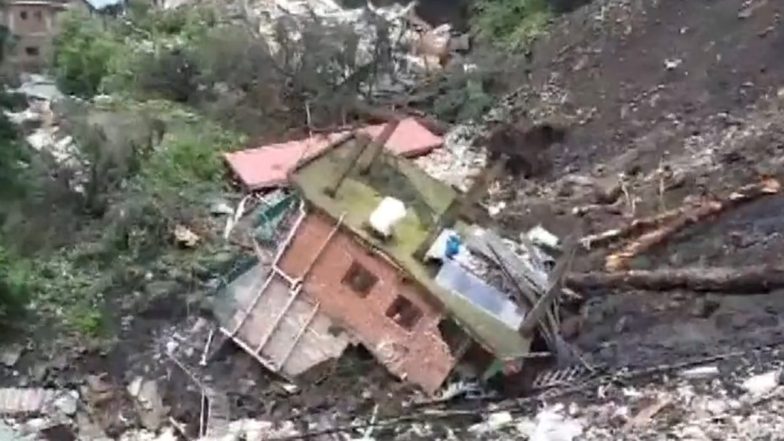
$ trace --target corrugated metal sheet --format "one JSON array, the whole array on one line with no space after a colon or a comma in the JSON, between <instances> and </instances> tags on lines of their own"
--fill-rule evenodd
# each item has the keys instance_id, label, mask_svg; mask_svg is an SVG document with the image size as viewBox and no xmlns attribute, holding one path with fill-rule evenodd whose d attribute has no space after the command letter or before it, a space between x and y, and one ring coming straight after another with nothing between
<instances>
[{"instance_id":1,"label":"corrugated metal sheet","mask_svg":"<svg viewBox=\"0 0 784 441\"><path fill-rule=\"evenodd\" d=\"M299 161L308 159L318 154L346 133L345 132L326 135L318 135L310 138L263 146L256 148L225 154L225 158L232 170L248 190L257 190L287 185L287 173L294 168ZM412 118L402 120L387 143L386 148L402 156L410 157L424 154L442 145L444 139L432 133ZM385 125L371 125L361 130L373 137L379 136Z\"/></svg>"}]
</instances>

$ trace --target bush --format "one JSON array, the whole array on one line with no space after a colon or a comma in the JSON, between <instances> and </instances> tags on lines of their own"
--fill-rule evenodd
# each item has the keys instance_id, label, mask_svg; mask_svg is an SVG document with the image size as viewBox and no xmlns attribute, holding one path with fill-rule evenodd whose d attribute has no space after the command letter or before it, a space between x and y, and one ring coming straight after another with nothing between
<instances>
[{"instance_id":1,"label":"bush","mask_svg":"<svg viewBox=\"0 0 784 441\"><path fill-rule=\"evenodd\" d=\"M496 43L517 48L529 45L535 37L542 33L552 15L551 7L548 0L479 0L475 6L475 13L472 25L480 37Z\"/></svg>"},{"instance_id":2,"label":"bush","mask_svg":"<svg viewBox=\"0 0 784 441\"><path fill-rule=\"evenodd\" d=\"M76 13L65 16L62 23L62 30L55 42L55 69L58 85L64 92L83 97L89 97L98 93L103 78L109 74L115 56L122 56L124 51L122 42L115 40L114 35L104 29L102 22Z\"/></svg>"}]
</instances>

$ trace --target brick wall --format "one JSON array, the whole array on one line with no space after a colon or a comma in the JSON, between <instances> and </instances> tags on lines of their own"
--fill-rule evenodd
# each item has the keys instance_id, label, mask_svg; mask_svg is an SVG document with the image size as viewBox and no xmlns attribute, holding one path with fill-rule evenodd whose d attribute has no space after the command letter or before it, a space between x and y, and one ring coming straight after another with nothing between
<instances>
[{"instance_id":1,"label":"brick wall","mask_svg":"<svg viewBox=\"0 0 784 441\"><path fill-rule=\"evenodd\" d=\"M428 392L433 392L441 385L456 363L438 329L442 314L437 306L427 300L429 295L411 282L406 282L395 267L354 240L350 234L341 230L328 244L305 279L304 290L321 303L322 310L339 322L379 359L393 374L419 385ZM280 262L280 267L292 277L301 276L333 228L335 221L325 216L311 213L307 217ZM387 316L387 312L398 296L403 296L415 306L422 315L409 331ZM379 278L364 298L342 281L354 261Z\"/></svg>"}]
</instances>

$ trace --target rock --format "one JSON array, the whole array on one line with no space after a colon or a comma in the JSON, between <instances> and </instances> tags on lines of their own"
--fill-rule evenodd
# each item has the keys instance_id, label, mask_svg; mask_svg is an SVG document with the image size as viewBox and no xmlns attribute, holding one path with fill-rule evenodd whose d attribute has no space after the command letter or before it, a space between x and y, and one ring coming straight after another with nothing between
<instances>
[{"instance_id":1,"label":"rock","mask_svg":"<svg viewBox=\"0 0 784 441\"><path fill-rule=\"evenodd\" d=\"M594 195L595 202L598 204L612 204L622 195L622 191L620 183L620 180L614 177L596 178L593 183Z\"/></svg>"},{"instance_id":2,"label":"rock","mask_svg":"<svg viewBox=\"0 0 784 441\"><path fill-rule=\"evenodd\" d=\"M0 350L0 364L1 364L9 368L15 366L25 349L24 346L18 345L12 345L5 347Z\"/></svg>"},{"instance_id":3,"label":"rock","mask_svg":"<svg viewBox=\"0 0 784 441\"><path fill-rule=\"evenodd\" d=\"M533 432L529 436L529 441L572 441L583 433L583 429L582 425L579 421L563 416L562 411L563 406L558 405L548 408L546 408L537 415L536 420L536 426Z\"/></svg>"},{"instance_id":4,"label":"rock","mask_svg":"<svg viewBox=\"0 0 784 441\"><path fill-rule=\"evenodd\" d=\"M54 400L53 404L55 408L64 414L68 416L72 416L76 414L77 409L78 405L79 396L78 392L74 391L69 391L64 393L60 396Z\"/></svg>"},{"instance_id":5,"label":"rock","mask_svg":"<svg viewBox=\"0 0 784 441\"><path fill-rule=\"evenodd\" d=\"M49 367L46 363L37 363L30 368L28 375L34 383L39 383L43 381L46 377Z\"/></svg>"},{"instance_id":6,"label":"rock","mask_svg":"<svg viewBox=\"0 0 784 441\"><path fill-rule=\"evenodd\" d=\"M714 365L707 366L700 366L689 369L682 371L679 375L684 378L691 379L707 379L717 377L720 373L718 367Z\"/></svg>"},{"instance_id":7,"label":"rock","mask_svg":"<svg viewBox=\"0 0 784 441\"><path fill-rule=\"evenodd\" d=\"M690 311L691 315L702 318L707 318L711 316L720 306L720 302L715 299L704 297L698 297L695 301Z\"/></svg>"},{"instance_id":8,"label":"rock","mask_svg":"<svg viewBox=\"0 0 784 441\"><path fill-rule=\"evenodd\" d=\"M671 71L676 69L682 64L683 60L681 59L675 58L677 59L667 59L664 61L665 69Z\"/></svg>"},{"instance_id":9,"label":"rock","mask_svg":"<svg viewBox=\"0 0 784 441\"><path fill-rule=\"evenodd\" d=\"M127 390L130 395L134 398L138 397L141 390L141 387L144 380L141 376L137 377L128 385Z\"/></svg>"},{"instance_id":10,"label":"rock","mask_svg":"<svg viewBox=\"0 0 784 441\"><path fill-rule=\"evenodd\" d=\"M215 215L229 215L229 216L234 214L234 210L228 202L220 199L216 199L210 203L210 207L209 208L210 214Z\"/></svg>"},{"instance_id":11,"label":"rock","mask_svg":"<svg viewBox=\"0 0 784 441\"><path fill-rule=\"evenodd\" d=\"M512 423L513 418L510 412L506 411L498 412L490 414L485 422L475 424L469 427L468 431L474 433L483 433L495 431Z\"/></svg>"},{"instance_id":12,"label":"rock","mask_svg":"<svg viewBox=\"0 0 784 441\"><path fill-rule=\"evenodd\" d=\"M767 394L775 389L780 384L781 370L774 370L761 374L752 376L742 383L742 388L753 396L758 397Z\"/></svg>"},{"instance_id":13,"label":"rock","mask_svg":"<svg viewBox=\"0 0 784 441\"><path fill-rule=\"evenodd\" d=\"M133 393L139 405L137 409L143 426L150 430L159 430L167 413L162 401L158 388L157 382L153 380L142 380L138 387L136 382L132 383L134 387ZM129 393L131 391L129 385Z\"/></svg>"},{"instance_id":14,"label":"rock","mask_svg":"<svg viewBox=\"0 0 784 441\"><path fill-rule=\"evenodd\" d=\"M201 238L187 227L180 224L175 227L174 234L175 244L182 247L188 248L192 248L196 246Z\"/></svg>"}]
</instances>

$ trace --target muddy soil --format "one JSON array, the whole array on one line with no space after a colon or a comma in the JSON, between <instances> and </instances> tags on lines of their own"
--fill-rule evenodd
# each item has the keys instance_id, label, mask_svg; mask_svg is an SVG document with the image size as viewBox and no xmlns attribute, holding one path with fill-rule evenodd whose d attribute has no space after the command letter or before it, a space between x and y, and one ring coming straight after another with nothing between
<instances>
[{"instance_id":1,"label":"muddy soil","mask_svg":"<svg viewBox=\"0 0 784 441\"><path fill-rule=\"evenodd\" d=\"M723 0L715 1L599 1L565 16L551 36L536 47L531 75L533 87L521 95L516 105L520 121L568 121L569 135L564 142L551 148L552 172L505 193L508 206L498 223L512 234L542 222L558 234L575 236L602 231L627 223L632 217L648 215L681 205L685 197L723 195L766 174L783 177L784 118L779 110L784 96L784 26L781 22L784 6L780 2ZM597 363L641 365L663 363L688 355L720 352L781 339L784 327L779 318L784 312L784 297L781 292L749 296L708 296L687 292L605 292L582 309L582 332L575 342ZM740 208L711 221L678 234L666 245L635 260L634 267L649 268L690 265L713 266L736 266L777 259L784 253L784 197L770 197ZM602 191L572 183L576 175L596 183L599 189L615 186L622 172L631 197L637 198L633 213L621 198L612 206L596 195ZM576 270L600 270L607 249L584 253L575 264ZM660 196L657 169L663 164L678 172L680 182ZM598 203L600 207L581 216L573 216L572 209Z\"/></svg>"}]
</instances>

